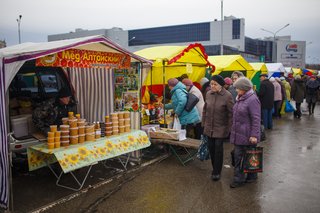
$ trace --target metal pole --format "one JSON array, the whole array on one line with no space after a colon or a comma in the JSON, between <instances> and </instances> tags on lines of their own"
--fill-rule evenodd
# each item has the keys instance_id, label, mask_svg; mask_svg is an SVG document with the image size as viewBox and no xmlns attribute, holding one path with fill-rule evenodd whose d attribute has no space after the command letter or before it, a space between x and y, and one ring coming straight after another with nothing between
<instances>
[{"instance_id":1,"label":"metal pole","mask_svg":"<svg viewBox=\"0 0 320 213\"><path fill-rule=\"evenodd\" d=\"M20 30L20 26L22 15L19 15L19 19L16 19L18 24L18 34L19 40L19 44L21 44L21 37Z\"/></svg>"},{"instance_id":2,"label":"metal pole","mask_svg":"<svg viewBox=\"0 0 320 213\"><path fill-rule=\"evenodd\" d=\"M276 34L282 30L283 29L289 26L291 24L287 24L281 28L275 32L274 32L261 28L261 30L272 34L273 36L273 44L272 57L272 61L275 63L277 60L277 52L276 47L277 49L276 40Z\"/></svg>"},{"instance_id":3,"label":"metal pole","mask_svg":"<svg viewBox=\"0 0 320 213\"><path fill-rule=\"evenodd\" d=\"M221 0L221 38L220 51L220 55L223 55L223 0Z\"/></svg>"},{"instance_id":4,"label":"metal pole","mask_svg":"<svg viewBox=\"0 0 320 213\"><path fill-rule=\"evenodd\" d=\"M165 98L166 98L165 93L165 89L166 85L165 82L166 84L165 79L165 65L166 59L164 59L162 60L163 70L163 100L164 104L166 103ZM167 128L166 123L166 111L164 108L164 127Z\"/></svg>"}]
</instances>

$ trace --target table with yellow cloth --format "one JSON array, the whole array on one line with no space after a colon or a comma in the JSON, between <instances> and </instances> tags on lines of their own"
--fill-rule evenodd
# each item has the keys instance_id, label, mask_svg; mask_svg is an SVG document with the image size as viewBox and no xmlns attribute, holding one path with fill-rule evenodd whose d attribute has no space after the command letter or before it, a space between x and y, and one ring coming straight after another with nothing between
<instances>
[{"instance_id":1,"label":"table with yellow cloth","mask_svg":"<svg viewBox=\"0 0 320 213\"><path fill-rule=\"evenodd\" d=\"M94 141L87 142L54 149L48 149L46 144L42 144L30 146L27 150L29 170L32 171L47 166L54 172L50 166L52 163L58 162L61 167L62 171L60 175L54 174L58 179L57 186L63 171L63 173L73 172L72 171L85 167L90 166L90 170L92 165L104 160L117 157L141 149L148 147L151 144L147 135L144 131L138 130L132 130L131 132L113 136L101 138ZM82 189L83 183L81 187Z\"/></svg>"}]
</instances>

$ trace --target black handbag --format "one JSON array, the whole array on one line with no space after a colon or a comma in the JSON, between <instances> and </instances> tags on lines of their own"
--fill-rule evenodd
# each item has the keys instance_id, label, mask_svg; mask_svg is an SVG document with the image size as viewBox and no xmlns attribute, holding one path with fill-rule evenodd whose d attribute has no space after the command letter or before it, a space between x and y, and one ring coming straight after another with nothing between
<instances>
[{"instance_id":1,"label":"black handbag","mask_svg":"<svg viewBox=\"0 0 320 213\"><path fill-rule=\"evenodd\" d=\"M188 112L192 112L191 111L196 105L199 101L199 98L193 94L188 92L187 95L187 102L184 109Z\"/></svg>"}]
</instances>

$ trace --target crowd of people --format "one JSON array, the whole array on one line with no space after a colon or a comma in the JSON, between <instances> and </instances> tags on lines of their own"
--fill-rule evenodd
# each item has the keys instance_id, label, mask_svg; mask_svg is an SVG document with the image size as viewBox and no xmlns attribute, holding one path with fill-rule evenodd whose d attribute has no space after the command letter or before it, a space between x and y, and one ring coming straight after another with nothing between
<instances>
[{"instance_id":1,"label":"crowd of people","mask_svg":"<svg viewBox=\"0 0 320 213\"><path fill-rule=\"evenodd\" d=\"M199 140L201 137L206 137L212 165L212 172L211 177L213 181L220 181L224 151L223 146L224 142L227 138L234 147L233 153L234 161L234 176L230 187L235 188L257 180L257 173L243 173L241 166L246 150L256 147L260 140L261 129L273 129L273 119L280 119L285 112L285 105L292 100L295 102L294 118L300 119L302 114L301 109L301 104L305 99L308 104L309 116L313 115L319 93L320 83L320 79L315 76L302 76L289 74L288 77L270 77L269 79L267 74L260 74L260 89L257 91L250 80L244 76L242 72L236 71L232 73L231 78L218 75L213 75L211 79L203 78L200 81L201 89L198 89L186 75L174 78L168 80L171 98L171 103L165 105L165 109L173 109L181 124L182 129L189 131L194 130L194 137ZM187 94L188 92L193 94L199 98L197 105L189 112L183 109L187 102Z\"/></svg>"}]
</instances>

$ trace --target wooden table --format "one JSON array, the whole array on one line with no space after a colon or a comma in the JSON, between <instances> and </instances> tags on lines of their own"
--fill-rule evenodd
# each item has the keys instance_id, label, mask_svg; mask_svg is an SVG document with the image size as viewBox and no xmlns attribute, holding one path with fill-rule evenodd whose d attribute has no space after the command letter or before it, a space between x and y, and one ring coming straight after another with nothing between
<instances>
[{"instance_id":1,"label":"wooden table","mask_svg":"<svg viewBox=\"0 0 320 213\"><path fill-rule=\"evenodd\" d=\"M154 144L167 144L169 148L172 153L183 166L185 166L188 161L194 160L195 157L198 151L201 141L196 139L187 138L186 140L180 141L173 140L167 139L155 139L151 138L150 141ZM184 149L185 153L186 154L179 154L179 151L176 151L181 147Z\"/></svg>"}]
</instances>

